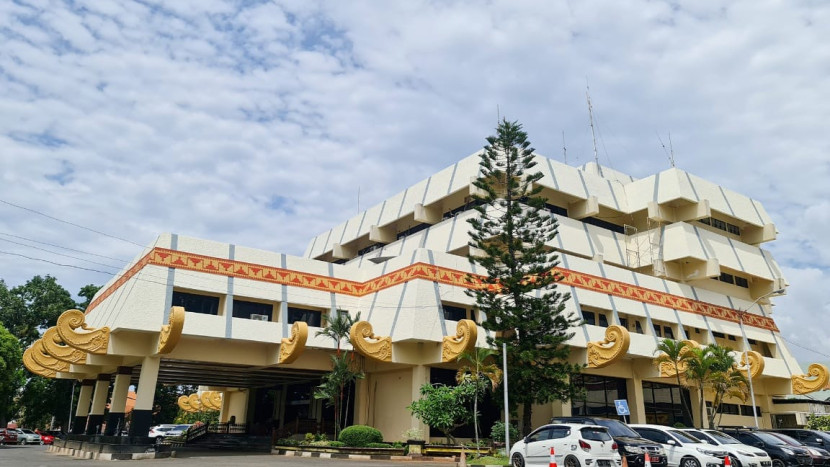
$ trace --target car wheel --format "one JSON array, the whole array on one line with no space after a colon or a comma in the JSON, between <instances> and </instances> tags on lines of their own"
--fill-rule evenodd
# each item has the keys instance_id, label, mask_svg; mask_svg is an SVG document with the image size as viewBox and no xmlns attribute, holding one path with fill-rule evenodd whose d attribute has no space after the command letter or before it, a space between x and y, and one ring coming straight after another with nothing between
<instances>
[{"instance_id":1,"label":"car wheel","mask_svg":"<svg viewBox=\"0 0 830 467\"><path fill-rule=\"evenodd\" d=\"M571 455L566 457L564 463L565 467L581 467L579 460L574 456Z\"/></svg>"},{"instance_id":2,"label":"car wheel","mask_svg":"<svg viewBox=\"0 0 830 467\"><path fill-rule=\"evenodd\" d=\"M511 462L512 467L525 467L525 462L523 456L519 453L514 453L512 457L512 464Z\"/></svg>"},{"instance_id":3,"label":"car wheel","mask_svg":"<svg viewBox=\"0 0 830 467\"><path fill-rule=\"evenodd\" d=\"M695 458L691 457L684 457L681 461L679 467L700 467L700 463Z\"/></svg>"},{"instance_id":4,"label":"car wheel","mask_svg":"<svg viewBox=\"0 0 830 467\"><path fill-rule=\"evenodd\" d=\"M21 440L20 443L21 445L25 445L27 444L27 440L25 438Z\"/></svg>"},{"instance_id":5,"label":"car wheel","mask_svg":"<svg viewBox=\"0 0 830 467\"><path fill-rule=\"evenodd\" d=\"M785 463L782 460L778 459L773 459L772 464L773 467L785 467Z\"/></svg>"},{"instance_id":6,"label":"car wheel","mask_svg":"<svg viewBox=\"0 0 830 467\"><path fill-rule=\"evenodd\" d=\"M742 467L742 465L740 461L737 457L730 455L731 466L734 467Z\"/></svg>"}]
</instances>

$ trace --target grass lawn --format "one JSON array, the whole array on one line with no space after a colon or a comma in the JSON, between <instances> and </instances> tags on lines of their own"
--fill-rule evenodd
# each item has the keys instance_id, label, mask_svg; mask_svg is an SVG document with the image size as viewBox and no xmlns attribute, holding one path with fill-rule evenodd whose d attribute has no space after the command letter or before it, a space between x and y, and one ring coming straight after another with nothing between
<instances>
[{"instance_id":1,"label":"grass lawn","mask_svg":"<svg viewBox=\"0 0 830 467\"><path fill-rule=\"evenodd\" d=\"M506 457L485 456L477 459L469 459L468 457L467 464L470 465L498 465L509 466L510 464L508 458Z\"/></svg>"}]
</instances>

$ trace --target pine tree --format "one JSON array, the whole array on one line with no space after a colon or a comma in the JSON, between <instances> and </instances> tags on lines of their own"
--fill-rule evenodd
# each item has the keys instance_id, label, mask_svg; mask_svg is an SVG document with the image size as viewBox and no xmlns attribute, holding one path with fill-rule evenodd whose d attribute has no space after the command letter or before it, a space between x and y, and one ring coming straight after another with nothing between
<instances>
[{"instance_id":1,"label":"pine tree","mask_svg":"<svg viewBox=\"0 0 830 467\"><path fill-rule=\"evenodd\" d=\"M557 222L546 209L546 201L537 182L542 178L541 172L535 171L534 150L520 124L504 119L497 128L497 135L489 137L481 157L479 178L473 183L479 190L477 211L479 215L471 220L469 261L486 269L487 276L481 279L479 286L468 291L485 317L482 326L493 333L488 338L488 343L501 353L503 342L507 345L508 380L511 403L523 404L523 433L530 433L532 405L570 399L576 390L570 383L571 376L580 372L582 366L568 362L570 350L567 342L574 334L568 330L581 321L565 311L564 303L570 296L556 291L556 282L562 278L553 271L559 260L550 247L557 234Z\"/></svg>"}]
</instances>

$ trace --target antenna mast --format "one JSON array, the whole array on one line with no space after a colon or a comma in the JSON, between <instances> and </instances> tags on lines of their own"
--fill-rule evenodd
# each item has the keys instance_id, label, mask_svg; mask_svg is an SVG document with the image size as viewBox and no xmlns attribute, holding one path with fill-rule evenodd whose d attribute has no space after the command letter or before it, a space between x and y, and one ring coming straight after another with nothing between
<instances>
[{"instance_id":1,"label":"antenna mast","mask_svg":"<svg viewBox=\"0 0 830 467\"><path fill-rule=\"evenodd\" d=\"M562 137L563 145L562 150L563 148L563 155L564 163L567 164L568 162L567 157L567 153L565 141L565 133L563 129L562 133Z\"/></svg>"},{"instance_id":2,"label":"antenna mast","mask_svg":"<svg viewBox=\"0 0 830 467\"><path fill-rule=\"evenodd\" d=\"M589 113L590 126L592 135L593 148L594 160L599 168L597 144L593 119L592 106L590 95L589 92L589 88L586 84L586 95Z\"/></svg>"}]
</instances>

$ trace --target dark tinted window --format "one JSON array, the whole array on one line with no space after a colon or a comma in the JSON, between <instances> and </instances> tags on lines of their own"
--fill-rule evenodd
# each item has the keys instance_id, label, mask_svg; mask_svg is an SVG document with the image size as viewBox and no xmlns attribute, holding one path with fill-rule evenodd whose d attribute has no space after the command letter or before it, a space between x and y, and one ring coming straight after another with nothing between
<instances>
[{"instance_id":1,"label":"dark tinted window","mask_svg":"<svg viewBox=\"0 0 830 467\"><path fill-rule=\"evenodd\" d=\"M567 427L555 427L551 428L550 435L550 439L558 439L566 437L570 435L571 429Z\"/></svg>"},{"instance_id":2,"label":"dark tinted window","mask_svg":"<svg viewBox=\"0 0 830 467\"><path fill-rule=\"evenodd\" d=\"M290 307L288 307L288 324L291 324L297 321L302 321L307 322L308 326L321 327L322 317L322 312L317 310L312 310Z\"/></svg>"},{"instance_id":3,"label":"dark tinted window","mask_svg":"<svg viewBox=\"0 0 830 467\"><path fill-rule=\"evenodd\" d=\"M614 420L603 419L599 419L595 421L597 425L606 427L612 436L616 436L633 437L638 438L641 436L629 427L621 422Z\"/></svg>"},{"instance_id":4,"label":"dark tinted window","mask_svg":"<svg viewBox=\"0 0 830 467\"><path fill-rule=\"evenodd\" d=\"M269 304L248 301L233 299L233 317L250 319L252 315L263 315L268 317L267 321L270 320L273 309L273 305Z\"/></svg>"},{"instance_id":5,"label":"dark tinted window","mask_svg":"<svg viewBox=\"0 0 830 467\"><path fill-rule=\"evenodd\" d=\"M788 444L780 438L768 433L761 432L757 432L752 434L761 440L765 443L779 446Z\"/></svg>"},{"instance_id":6,"label":"dark tinted window","mask_svg":"<svg viewBox=\"0 0 830 467\"><path fill-rule=\"evenodd\" d=\"M218 315L218 310L220 299L217 297L174 291L172 299L172 306L179 306L184 307L186 311L191 312L214 315Z\"/></svg>"},{"instance_id":7,"label":"dark tinted window","mask_svg":"<svg viewBox=\"0 0 830 467\"><path fill-rule=\"evenodd\" d=\"M529 435L526 443L529 443L546 440L550 439L551 432L551 428L543 428Z\"/></svg>"},{"instance_id":8,"label":"dark tinted window","mask_svg":"<svg viewBox=\"0 0 830 467\"><path fill-rule=\"evenodd\" d=\"M697 438L703 441L707 442L711 444L716 444L712 438L709 435L697 430L687 430L688 433Z\"/></svg>"},{"instance_id":9,"label":"dark tinted window","mask_svg":"<svg viewBox=\"0 0 830 467\"><path fill-rule=\"evenodd\" d=\"M450 320L459 321L467 318L467 310L464 308L455 306L447 305L442 304L443 312L445 320Z\"/></svg>"},{"instance_id":10,"label":"dark tinted window","mask_svg":"<svg viewBox=\"0 0 830 467\"><path fill-rule=\"evenodd\" d=\"M608 441L612 439L608 433L607 429L591 428L581 428L580 431L582 438L586 440L597 441Z\"/></svg>"},{"instance_id":11,"label":"dark tinted window","mask_svg":"<svg viewBox=\"0 0 830 467\"><path fill-rule=\"evenodd\" d=\"M670 438L666 434L660 431L648 428L642 428L638 427L633 429L643 437L657 443L666 444Z\"/></svg>"}]
</instances>

